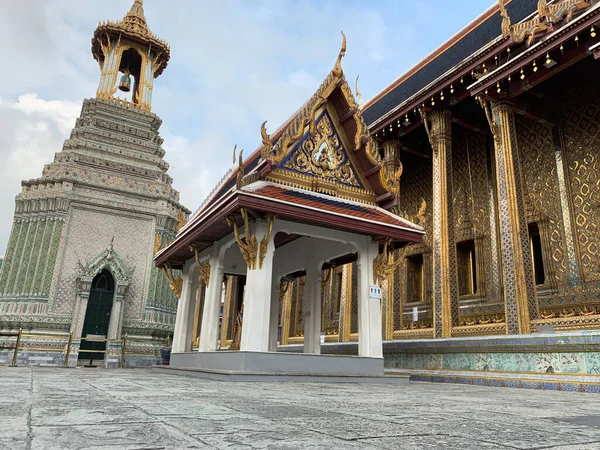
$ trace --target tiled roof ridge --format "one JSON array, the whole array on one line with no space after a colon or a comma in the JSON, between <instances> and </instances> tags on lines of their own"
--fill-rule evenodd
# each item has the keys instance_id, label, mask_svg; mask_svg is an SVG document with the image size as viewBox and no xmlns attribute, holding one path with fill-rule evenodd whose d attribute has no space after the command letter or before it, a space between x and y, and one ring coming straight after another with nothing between
<instances>
[{"instance_id":1,"label":"tiled roof ridge","mask_svg":"<svg viewBox=\"0 0 600 450\"><path fill-rule=\"evenodd\" d=\"M364 203L355 200L339 197L333 197L329 195L296 187L292 187L265 180L262 180L245 186L240 190L247 192L261 194L257 191L267 187L275 187L285 191L291 191L300 193L304 193L311 196L327 200L331 200L353 206L371 209L384 214L391 218L400 222L407 226L407 227L416 229L420 231L424 231L424 229L421 225L414 223L407 219L399 215L390 212L378 206Z\"/></svg>"},{"instance_id":2,"label":"tiled roof ridge","mask_svg":"<svg viewBox=\"0 0 600 450\"><path fill-rule=\"evenodd\" d=\"M407 79L421 68L425 66L446 50L456 41L458 37L462 38L478 26L482 20L486 19L499 11L499 5L495 3L457 32L455 33L423 58L417 63L409 68L408 70L391 83L383 88L370 99L366 101L362 109L367 110L378 101Z\"/></svg>"},{"instance_id":3,"label":"tiled roof ridge","mask_svg":"<svg viewBox=\"0 0 600 450\"><path fill-rule=\"evenodd\" d=\"M498 3L496 3L447 40L432 52L365 103L362 109L370 128L383 122L392 115L438 84L442 80L450 77L464 67L474 63L479 58L506 42L507 36L502 35ZM517 23L525 22L537 14L536 6L537 0L504 0L506 5L510 4L513 9ZM472 41L475 37L486 41L478 41L476 48L470 48L469 39ZM549 3L555 3L562 0L550 0Z\"/></svg>"}]
</instances>

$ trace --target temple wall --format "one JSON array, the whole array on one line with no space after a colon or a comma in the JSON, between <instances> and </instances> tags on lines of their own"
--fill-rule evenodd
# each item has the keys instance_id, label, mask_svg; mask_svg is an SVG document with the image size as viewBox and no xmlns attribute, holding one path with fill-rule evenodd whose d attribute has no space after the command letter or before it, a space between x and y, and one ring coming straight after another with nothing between
<instances>
[{"instance_id":1,"label":"temple wall","mask_svg":"<svg viewBox=\"0 0 600 450\"><path fill-rule=\"evenodd\" d=\"M412 307L418 305L420 312L419 318L423 326L430 326L432 322L432 285L430 276L432 269L431 249L432 221L432 164L430 159L418 159L414 165L404 165L404 170L400 183L400 211L406 217L415 218L422 205L423 199L426 203L426 208L424 212L424 221L421 225L425 228L426 233L422 244L412 245L407 251L405 256L423 255L423 301L417 304L406 299L407 283L407 260L403 261L388 281L388 287L387 292L394 297L391 305L393 312L393 331L408 329L412 321ZM395 259L399 258L399 252L395 253Z\"/></svg>"},{"instance_id":2,"label":"temple wall","mask_svg":"<svg viewBox=\"0 0 600 450\"><path fill-rule=\"evenodd\" d=\"M516 116L515 121L517 126L519 153L524 182L523 190L525 198L527 219L528 223L538 223L542 237L543 252L548 256L545 261L546 280L544 284L538 287L538 291L545 289L556 289L557 285L566 285L568 280L564 231L556 165L555 160L552 127L548 124L543 124L521 116Z\"/></svg>"},{"instance_id":3,"label":"temple wall","mask_svg":"<svg viewBox=\"0 0 600 450\"><path fill-rule=\"evenodd\" d=\"M600 169L599 165L600 145L600 91L597 81L597 72L592 73L582 72L577 81L562 92L559 101L561 112L561 124L563 128L566 163L568 167L569 186L572 200L573 215L581 279L589 283L597 282L599 278L600 264L598 240L600 236L598 208L600 204Z\"/></svg>"},{"instance_id":4,"label":"temple wall","mask_svg":"<svg viewBox=\"0 0 600 450\"><path fill-rule=\"evenodd\" d=\"M145 289L148 284L155 228L154 221L150 218L127 213L93 208L73 207L68 220L68 231L65 238L64 252L57 275L55 295L52 300L52 312L67 314L72 313L76 297L76 280L80 270L79 265L92 259L106 248L114 236L114 247L126 266L132 270L130 285L125 296L124 318L140 319L142 315L142 299L146 297Z\"/></svg>"},{"instance_id":5,"label":"temple wall","mask_svg":"<svg viewBox=\"0 0 600 450\"><path fill-rule=\"evenodd\" d=\"M476 270L476 285L473 293L459 296L461 303L461 326L466 323L468 315L498 311L496 306L490 306L484 311L476 308L477 304L502 303L496 283L499 271L498 256L491 245L496 238L490 222L490 205L494 205L494 193L488 180L494 175L489 172L491 168L486 149L487 136L469 131L456 125L453 129L452 155L453 193L454 229L455 245L467 241L481 240L481 245L475 247L476 260L479 264ZM466 268L460 266L460 260L457 265L459 278Z\"/></svg>"}]
</instances>

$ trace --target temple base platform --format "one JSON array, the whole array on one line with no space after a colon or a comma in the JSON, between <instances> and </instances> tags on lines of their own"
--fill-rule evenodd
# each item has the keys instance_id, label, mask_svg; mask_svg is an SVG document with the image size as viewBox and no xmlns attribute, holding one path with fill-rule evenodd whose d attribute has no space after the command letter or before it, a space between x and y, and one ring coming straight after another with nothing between
<instances>
[{"instance_id":1,"label":"temple base platform","mask_svg":"<svg viewBox=\"0 0 600 450\"><path fill-rule=\"evenodd\" d=\"M441 382L503 387L513 387L552 390L568 390L582 392L600 392L600 331L591 330L587 331L567 331L543 334L482 336L433 339L392 340L383 342L385 374L399 374L410 376L410 381ZM321 352L325 354L348 355L357 354L358 347L356 342L321 344ZM279 346L278 352L302 352L302 344Z\"/></svg>"},{"instance_id":2,"label":"temple base platform","mask_svg":"<svg viewBox=\"0 0 600 450\"><path fill-rule=\"evenodd\" d=\"M484 386L552 390L588 393L600 393L600 375L589 375L575 374L571 375L552 373L524 373L504 372L445 370L412 370L409 375L411 382L426 382L443 383L464 384ZM407 375L404 371L398 374Z\"/></svg>"},{"instance_id":3,"label":"temple base platform","mask_svg":"<svg viewBox=\"0 0 600 450\"><path fill-rule=\"evenodd\" d=\"M319 355L299 353L286 353L223 351L221 352L199 352L177 353L171 355L170 366L154 366L153 370L162 371L178 375L184 375L226 381L279 381L302 382L336 382L408 383L408 375L384 375L383 359L342 355Z\"/></svg>"}]
</instances>

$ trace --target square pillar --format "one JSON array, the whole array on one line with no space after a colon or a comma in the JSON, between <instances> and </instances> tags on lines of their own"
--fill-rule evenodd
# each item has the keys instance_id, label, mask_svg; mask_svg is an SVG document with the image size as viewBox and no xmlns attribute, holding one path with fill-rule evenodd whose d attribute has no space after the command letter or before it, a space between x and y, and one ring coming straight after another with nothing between
<instances>
[{"instance_id":1,"label":"square pillar","mask_svg":"<svg viewBox=\"0 0 600 450\"><path fill-rule=\"evenodd\" d=\"M178 303L177 313L172 346L172 353L182 353L190 350L186 344L189 335L191 335L192 331L189 326L190 324L189 315L191 315L192 301L192 280L188 270L184 270L182 276L183 280L182 293Z\"/></svg>"},{"instance_id":2,"label":"square pillar","mask_svg":"<svg viewBox=\"0 0 600 450\"><path fill-rule=\"evenodd\" d=\"M310 264L306 269L306 278L304 306L304 338L303 353L320 354L321 350L320 340L321 328L321 270L314 264Z\"/></svg>"},{"instance_id":3,"label":"square pillar","mask_svg":"<svg viewBox=\"0 0 600 450\"><path fill-rule=\"evenodd\" d=\"M278 325L279 326L278 320L280 312L279 310L282 296L281 283L280 276L272 276L271 297L271 301L269 325L269 352L277 352Z\"/></svg>"},{"instance_id":4,"label":"square pillar","mask_svg":"<svg viewBox=\"0 0 600 450\"><path fill-rule=\"evenodd\" d=\"M264 239L268 239L263 261L260 265L260 250L256 252L257 263L254 269L248 267L244 306L242 331L240 351L269 352L269 338L272 294L272 280L273 258L275 249L273 236L270 236L268 221L257 220L255 224L255 237L260 246Z\"/></svg>"},{"instance_id":5,"label":"square pillar","mask_svg":"<svg viewBox=\"0 0 600 450\"><path fill-rule=\"evenodd\" d=\"M531 333L530 320L538 318L538 306L536 298L533 271L523 193L521 171L519 159L513 109L507 101L502 101L491 104L491 125L494 136L500 232L506 322L508 334Z\"/></svg>"},{"instance_id":6,"label":"square pillar","mask_svg":"<svg viewBox=\"0 0 600 450\"><path fill-rule=\"evenodd\" d=\"M373 263L379 252L378 243L368 242L363 249L359 250L357 285L358 297L358 350L359 356L383 358L381 299L371 299L369 296L369 287L373 280Z\"/></svg>"},{"instance_id":7,"label":"square pillar","mask_svg":"<svg viewBox=\"0 0 600 450\"><path fill-rule=\"evenodd\" d=\"M219 324L220 306L222 291L223 267L223 261L225 250L215 243L212 248L211 256L209 260L210 270L209 282L206 288L199 346L198 352L217 351Z\"/></svg>"},{"instance_id":8,"label":"square pillar","mask_svg":"<svg viewBox=\"0 0 600 450\"><path fill-rule=\"evenodd\" d=\"M451 114L449 110L424 113L423 117L432 147L433 187L432 222L432 256L433 260L432 280L434 323L434 337L451 337L452 327L458 325L459 317L459 304L457 284L456 253L454 234L453 207Z\"/></svg>"},{"instance_id":9,"label":"square pillar","mask_svg":"<svg viewBox=\"0 0 600 450\"><path fill-rule=\"evenodd\" d=\"M187 321L185 325L185 352L192 351L192 347L194 340L194 331L196 320L196 309L195 311L197 296L197 292L199 288L199 283L198 270L196 266L190 267L190 295L189 302L187 306Z\"/></svg>"}]
</instances>

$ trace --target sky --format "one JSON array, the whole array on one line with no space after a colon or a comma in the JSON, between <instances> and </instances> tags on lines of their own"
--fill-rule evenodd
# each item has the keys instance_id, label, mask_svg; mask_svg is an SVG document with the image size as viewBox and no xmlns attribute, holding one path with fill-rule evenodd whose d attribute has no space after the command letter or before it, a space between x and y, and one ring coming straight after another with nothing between
<instances>
[{"instance_id":1,"label":"sky","mask_svg":"<svg viewBox=\"0 0 600 450\"><path fill-rule=\"evenodd\" d=\"M370 99L451 37L495 2L488 0L144 0L145 12L150 29L171 45L171 59L165 73L155 81L152 110L164 120L161 130L174 187L181 192L181 202L194 212L230 166L233 147L243 148L247 157L260 143L260 124L268 119L268 130L273 131L311 96L332 68L341 44L340 29L347 35L347 52L342 64L352 88L357 74L363 100ZM99 67L90 52L92 33L100 20L121 20L134 0L0 0L0 255L4 254L12 226L15 196L21 191L21 181L40 177L44 165L50 163L69 135L80 112L83 99L94 97L99 79Z\"/></svg>"}]
</instances>

